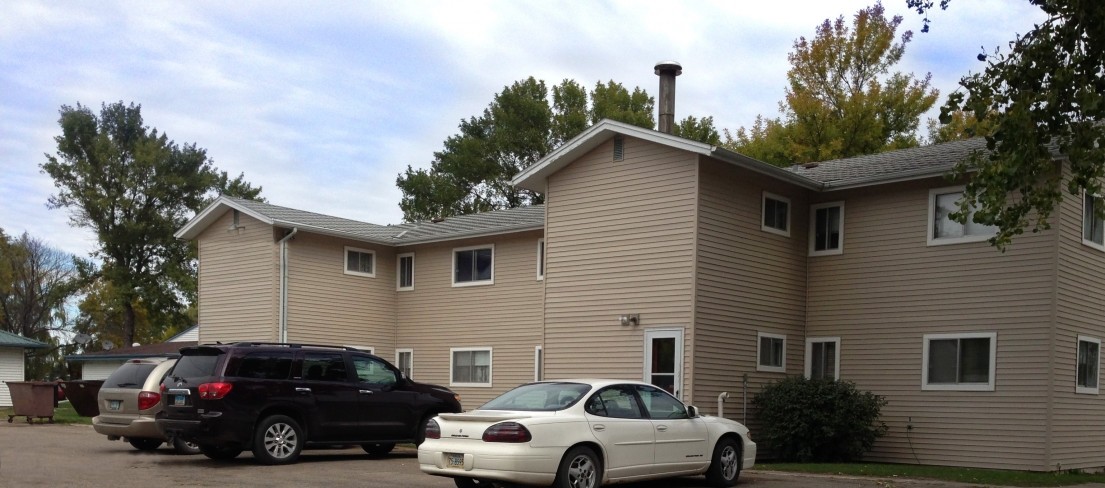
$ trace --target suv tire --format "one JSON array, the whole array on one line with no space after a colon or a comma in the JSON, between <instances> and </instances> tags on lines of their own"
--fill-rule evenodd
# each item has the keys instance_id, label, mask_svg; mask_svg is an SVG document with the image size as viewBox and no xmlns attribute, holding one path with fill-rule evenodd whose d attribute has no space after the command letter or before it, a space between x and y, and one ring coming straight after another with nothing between
<instances>
[{"instance_id":1,"label":"suv tire","mask_svg":"<svg viewBox=\"0 0 1105 488\"><path fill-rule=\"evenodd\" d=\"M199 445L200 452L210 459L218 461L227 461L235 458L242 452L241 448L234 446Z\"/></svg>"},{"instance_id":2,"label":"suv tire","mask_svg":"<svg viewBox=\"0 0 1105 488\"><path fill-rule=\"evenodd\" d=\"M152 451L160 447L163 441L159 439L149 438L128 438L128 442L136 449L143 451Z\"/></svg>"},{"instance_id":3,"label":"suv tire","mask_svg":"<svg viewBox=\"0 0 1105 488\"><path fill-rule=\"evenodd\" d=\"M273 415L263 419L257 426L255 430L252 450L255 457L260 463L268 465L288 464L296 461L301 453L305 439L302 429L296 421L289 417L282 415Z\"/></svg>"},{"instance_id":4,"label":"suv tire","mask_svg":"<svg viewBox=\"0 0 1105 488\"><path fill-rule=\"evenodd\" d=\"M198 445L192 442L189 442L179 438L173 438L170 442L177 453L181 454L190 455L199 454L201 451Z\"/></svg>"},{"instance_id":5,"label":"suv tire","mask_svg":"<svg viewBox=\"0 0 1105 488\"><path fill-rule=\"evenodd\" d=\"M362 449L372 457L381 457L386 455L394 449L396 443L366 443L361 445Z\"/></svg>"}]
</instances>

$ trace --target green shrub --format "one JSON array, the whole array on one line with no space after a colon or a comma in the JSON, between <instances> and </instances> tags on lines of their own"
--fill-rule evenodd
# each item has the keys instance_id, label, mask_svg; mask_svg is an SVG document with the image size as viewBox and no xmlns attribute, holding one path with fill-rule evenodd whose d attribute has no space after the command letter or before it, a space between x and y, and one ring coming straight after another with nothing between
<instances>
[{"instance_id":1,"label":"green shrub","mask_svg":"<svg viewBox=\"0 0 1105 488\"><path fill-rule=\"evenodd\" d=\"M884 398L869 392L857 390L853 382L825 380L812 380L801 377L789 377L782 381L767 385L753 400L753 405L758 409L757 420L761 427L756 440L783 461L820 462L854 461L860 459L887 430L886 424L879 420L880 408L887 404Z\"/></svg>"}]
</instances>

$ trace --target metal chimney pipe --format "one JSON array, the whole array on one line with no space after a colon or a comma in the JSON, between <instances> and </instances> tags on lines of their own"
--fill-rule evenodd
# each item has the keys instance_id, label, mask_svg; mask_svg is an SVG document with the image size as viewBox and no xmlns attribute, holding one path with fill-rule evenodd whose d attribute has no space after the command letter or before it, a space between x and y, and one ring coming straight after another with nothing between
<instances>
[{"instance_id":1,"label":"metal chimney pipe","mask_svg":"<svg viewBox=\"0 0 1105 488\"><path fill-rule=\"evenodd\" d=\"M674 114L676 77L682 73L681 65L675 61L660 61L654 66L654 73L660 77L659 90L658 125L658 130L665 133L672 134L674 123Z\"/></svg>"}]
</instances>

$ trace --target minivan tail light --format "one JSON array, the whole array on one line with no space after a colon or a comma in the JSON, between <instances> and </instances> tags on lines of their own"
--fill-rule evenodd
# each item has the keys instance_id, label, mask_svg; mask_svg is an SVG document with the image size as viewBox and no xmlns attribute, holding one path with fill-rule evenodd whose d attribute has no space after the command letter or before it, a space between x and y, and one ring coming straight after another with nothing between
<instances>
[{"instance_id":1,"label":"minivan tail light","mask_svg":"<svg viewBox=\"0 0 1105 488\"><path fill-rule=\"evenodd\" d=\"M161 399L161 394L156 392L146 391L141 391L138 396L138 410L147 410L157 405Z\"/></svg>"},{"instance_id":2,"label":"minivan tail light","mask_svg":"<svg viewBox=\"0 0 1105 488\"><path fill-rule=\"evenodd\" d=\"M441 435L440 425L433 418L427 421L424 432L424 437L427 439L440 439Z\"/></svg>"},{"instance_id":3,"label":"minivan tail light","mask_svg":"<svg viewBox=\"0 0 1105 488\"><path fill-rule=\"evenodd\" d=\"M522 425L515 422L505 422L493 425L486 429L482 437L484 442L496 442L517 443L528 442L532 440L530 432Z\"/></svg>"},{"instance_id":4,"label":"minivan tail light","mask_svg":"<svg viewBox=\"0 0 1105 488\"><path fill-rule=\"evenodd\" d=\"M216 382L214 383L206 383L198 385L198 390L200 399L215 400L221 399L227 395L232 389L232 384L227 382Z\"/></svg>"}]
</instances>

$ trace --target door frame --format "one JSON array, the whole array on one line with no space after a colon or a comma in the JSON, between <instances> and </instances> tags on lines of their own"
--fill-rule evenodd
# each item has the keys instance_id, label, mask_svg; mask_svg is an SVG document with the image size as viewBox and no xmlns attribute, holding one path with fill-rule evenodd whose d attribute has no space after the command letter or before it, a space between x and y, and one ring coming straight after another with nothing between
<instances>
[{"instance_id":1,"label":"door frame","mask_svg":"<svg viewBox=\"0 0 1105 488\"><path fill-rule=\"evenodd\" d=\"M674 377L675 391L673 395L682 401L683 396L684 352L684 327L660 327L644 329L644 352L642 360L643 364L643 372L642 381L652 385L651 359L652 355L652 343L653 339L671 338L675 339Z\"/></svg>"}]
</instances>

